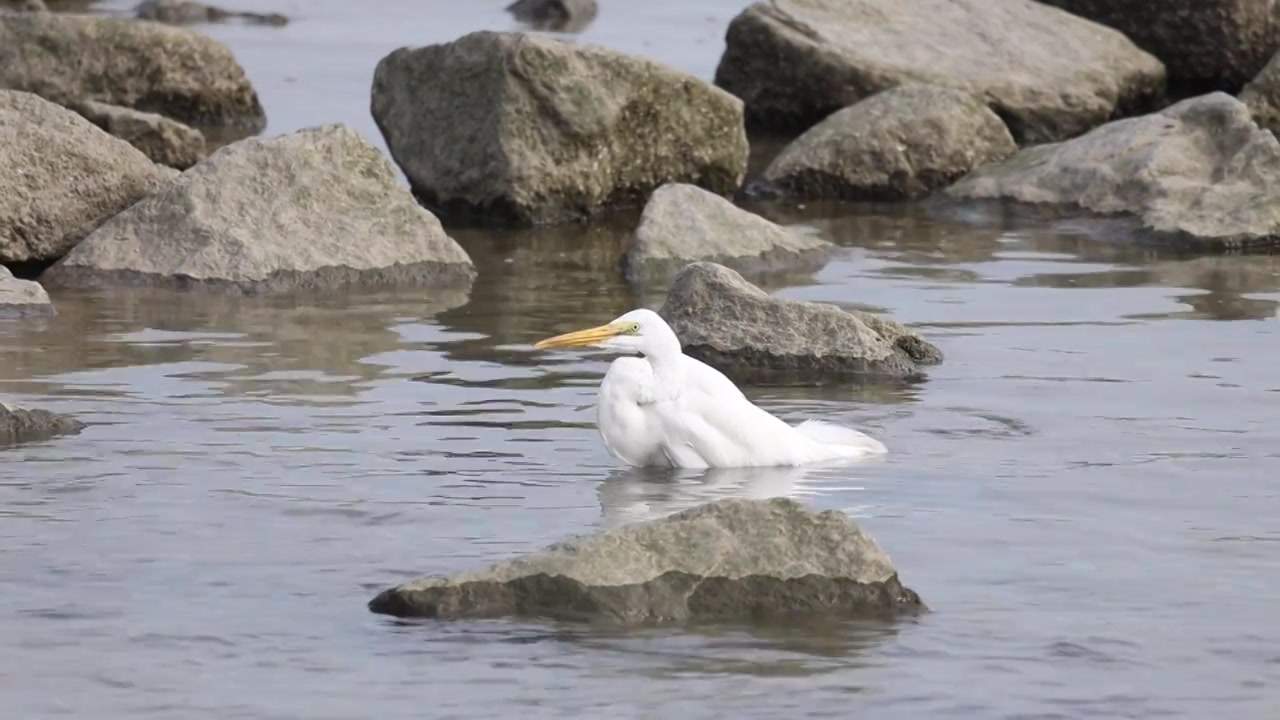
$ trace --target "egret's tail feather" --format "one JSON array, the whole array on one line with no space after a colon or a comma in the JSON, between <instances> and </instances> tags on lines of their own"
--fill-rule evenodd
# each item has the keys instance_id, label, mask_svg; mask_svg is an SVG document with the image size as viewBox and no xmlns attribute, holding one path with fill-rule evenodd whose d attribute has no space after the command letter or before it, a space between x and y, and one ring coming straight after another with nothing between
<instances>
[{"instance_id":1,"label":"egret's tail feather","mask_svg":"<svg viewBox=\"0 0 1280 720\"><path fill-rule=\"evenodd\" d=\"M888 449L883 443L860 431L820 420L809 419L796 426L797 433L815 442L848 450L848 455L855 456L887 453Z\"/></svg>"}]
</instances>

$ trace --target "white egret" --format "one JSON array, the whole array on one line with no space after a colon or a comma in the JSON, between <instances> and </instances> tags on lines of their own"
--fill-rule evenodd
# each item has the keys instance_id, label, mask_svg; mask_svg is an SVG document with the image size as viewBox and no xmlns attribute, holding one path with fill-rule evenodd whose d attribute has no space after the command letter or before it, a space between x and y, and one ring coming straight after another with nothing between
<instances>
[{"instance_id":1,"label":"white egret","mask_svg":"<svg viewBox=\"0 0 1280 720\"><path fill-rule=\"evenodd\" d=\"M790 466L886 453L884 444L860 431L812 419L793 426L755 405L721 372L683 353L678 337L658 314L645 308L628 312L610 323L541 340L533 346L539 349L589 346L643 355L615 359L600 385L597 409L597 426L610 455L629 465L669 466L685 468Z\"/></svg>"}]
</instances>

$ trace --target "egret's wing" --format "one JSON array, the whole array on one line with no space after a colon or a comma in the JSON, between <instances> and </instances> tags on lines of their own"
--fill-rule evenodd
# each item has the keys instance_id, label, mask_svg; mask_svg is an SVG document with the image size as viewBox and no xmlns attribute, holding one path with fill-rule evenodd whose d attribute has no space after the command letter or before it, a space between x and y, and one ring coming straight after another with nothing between
<instances>
[{"instance_id":1,"label":"egret's wing","mask_svg":"<svg viewBox=\"0 0 1280 720\"><path fill-rule=\"evenodd\" d=\"M651 366L647 361L633 357L622 357L613 361L600 386L597 408L597 426L607 450L616 458L632 465L667 464L662 449L662 435L656 417L648 404L654 395L654 378Z\"/></svg>"},{"instance_id":2,"label":"egret's wing","mask_svg":"<svg viewBox=\"0 0 1280 720\"><path fill-rule=\"evenodd\" d=\"M722 375L701 374L688 378L688 384L678 399L654 404L662 431L664 452L680 467L716 467L788 464L796 448L794 429L752 403Z\"/></svg>"}]
</instances>

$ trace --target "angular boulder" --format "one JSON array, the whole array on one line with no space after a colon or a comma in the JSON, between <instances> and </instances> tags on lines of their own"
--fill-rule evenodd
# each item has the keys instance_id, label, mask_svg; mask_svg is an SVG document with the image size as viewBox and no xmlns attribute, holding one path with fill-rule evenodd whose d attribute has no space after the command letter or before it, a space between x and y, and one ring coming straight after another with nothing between
<instances>
[{"instance_id":1,"label":"angular boulder","mask_svg":"<svg viewBox=\"0 0 1280 720\"><path fill-rule=\"evenodd\" d=\"M64 255L93 228L155 190L175 174L173 170L159 167L127 142L111 136L77 114L30 93L0 90L0 263L49 263Z\"/></svg>"},{"instance_id":2,"label":"angular boulder","mask_svg":"<svg viewBox=\"0 0 1280 720\"><path fill-rule=\"evenodd\" d=\"M1143 234L1181 245L1228 249L1276 245L1280 239L1280 142L1273 134L1258 127L1244 103L1222 92L1184 100L1154 114L1117 121L1065 142L1025 148L1006 161L977 170L945 191L958 198L999 200L1082 209L1102 215L1125 215L1137 217Z\"/></svg>"},{"instance_id":3,"label":"angular boulder","mask_svg":"<svg viewBox=\"0 0 1280 720\"><path fill-rule=\"evenodd\" d=\"M1280 47L1280 13L1274 0L1118 0L1040 0L1046 3L1121 31L1138 45L1158 58L1166 65L1170 86L1199 93L1215 90L1234 92L1258 73Z\"/></svg>"},{"instance_id":4,"label":"angular boulder","mask_svg":"<svg viewBox=\"0 0 1280 720\"><path fill-rule=\"evenodd\" d=\"M17 408L0 401L0 447L24 443L43 441L57 436L77 434L83 430L85 424L71 417L40 409L31 409Z\"/></svg>"},{"instance_id":5,"label":"angular boulder","mask_svg":"<svg viewBox=\"0 0 1280 720\"><path fill-rule=\"evenodd\" d=\"M395 51L378 62L373 81L371 111L394 157L423 201L443 214L467 216L490 223L530 225L581 219L612 205L639 205L658 185L684 181L723 195L736 190L746 173L748 150L740 101L708 83L653 62L601 48L525 33L476 32L449 43Z\"/></svg>"},{"instance_id":6,"label":"angular boulder","mask_svg":"<svg viewBox=\"0 0 1280 720\"><path fill-rule=\"evenodd\" d=\"M149 22L134 22L115 18L53 13L0 14L0 88L28 91L64 105L80 100L92 100L167 116L197 128L236 128L250 134L265 128L265 115L258 96L242 68L227 47L212 38L187 30Z\"/></svg>"},{"instance_id":7,"label":"angular boulder","mask_svg":"<svg viewBox=\"0 0 1280 720\"><path fill-rule=\"evenodd\" d=\"M833 305L772 297L725 266L707 262L690 263L676 276L660 313L677 335L685 353L715 367L738 382L790 382L812 384L849 381L916 380L923 376L922 366L941 363L943 353L916 333L894 321L856 310L847 311Z\"/></svg>"},{"instance_id":8,"label":"angular boulder","mask_svg":"<svg viewBox=\"0 0 1280 720\"><path fill-rule=\"evenodd\" d=\"M625 273L631 281L659 279L673 274L689 262L699 260L715 261L745 273L791 270L817 269L829 259L837 247L822 239L779 226L759 216L739 208L727 199L691 185L677 183L662 186L654 192L644 209L625 256Z\"/></svg>"},{"instance_id":9,"label":"angular boulder","mask_svg":"<svg viewBox=\"0 0 1280 720\"><path fill-rule=\"evenodd\" d=\"M368 605L373 612L403 617L427 617L445 620L471 618L530 617L625 624L680 621L729 621L800 615L893 617L926 609L916 593L903 585L888 556L846 515L837 511L809 512L792 499L749 500L736 498L717 501L656 520L557 543L538 553L458 575L415 580L379 593Z\"/></svg>"},{"instance_id":10,"label":"angular boulder","mask_svg":"<svg viewBox=\"0 0 1280 720\"><path fill-rule=\"evenodd\" d=\"M49 316L56 313L47 293L39 283L15 278L7 267L0 265L0 317L12 317Z\"/></svg>"},{"instance_id":11,"label":"angular boulder","mask_svg":"<svg viewBox=\"0 0 1280 720\"><path fill-rule=\"evenodd\" d=\"M68 107L108 133L131 144L155 163L183 170L197 163L207 155L205 137L200 131L160 115L92 101L76 101Z\"/></svg>"},{"instance_id":12,"label":"angular boulder","mask_svg":"<svg viewBox=\"0 0 1280 720\"><path fill-rule=\"evenodd\" d=\"M787 146L764 170L759 186L798 199L899 200L919 198L955 181L977 167L1002 160L1018 149L1004 122L982 102L966 92L941 86L909 83L882 92L830 115Z\"/></svg>"},{"instance_id":13,"label":"angular boulder","mask_svg":"<svg viewBox=\"0 0 1280 720\"><path fill-rule=\"evenodd\" d=\"M1044 142L1074 136L1133 108L1144 108L1164 93L1163 65L1119 32L1031 0L767 0L751 5L729 24L726 49L715 72L715 82L744 100L748 123L780 130L803 130L834 112L881 91L910 81L955 87L979 97L1002 117L1020 143Z\"/></svg>"},{"instance_id":14,"label":"angular boulder","mask_svg":"<svg viewBox=\"0 0 1280 720\"><path fill-rule=\"evenodd\" d=\"M1269 130L1274 134L1280 134L1280 53L1277 53L1255 78L1248 83L1240 93L1239 98L1248 108L1258 125Z\"/></svg>"},{"instance_id":15,"label":"angular boulder","mask_svg":"<svg viewBox=\"0 0 1280 720\"><path fill-rule=\"evenodd\" d=\"M468 255L396 180L392 166L379 151L346 125L326 125L268 139L250 138L222 148L156 193L109 220L40 277L48 285L94 287L125 285L213 288L249 292L329 290L350 285L415 286L469 285L476 273Z\"/></svg>"}]
</instances>

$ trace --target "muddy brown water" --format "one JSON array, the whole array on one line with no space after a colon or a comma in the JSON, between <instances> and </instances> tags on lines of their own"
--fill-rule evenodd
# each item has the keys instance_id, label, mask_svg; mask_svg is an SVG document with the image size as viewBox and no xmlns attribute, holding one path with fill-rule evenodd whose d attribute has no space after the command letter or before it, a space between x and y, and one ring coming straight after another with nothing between
<instances>
[{"instance_id":1,"label":"muddy brown water","mask_svg":"<svg viewBox=\"0 0 1280 720\"><path fill-rule=\"evenodd\" d=\"M608 225L527 233L456 230L481 270L470 294L354 294L312 302L117 292L56 294L57 318L0 323L0 391L5 399L73 413L92 424L82 435L0 452L0 700L5 717L190 718L768 717L985 718L1276 718L1280 712L1280 435L1279 431L1280 263L1273 257L1176 256L1100 235L1089 221L947 213L919 206L762 208L778 221L809 224L849 250L816 275L771 284L777 294L882 311L921 329L948 354L926 382L900 387L748 387L755 401L791 420L817 416L867 429L890 445L887 458L839 470L754 470L675 475L627 472L612 463L593 428L594 391L610 357L593 353L534 354L534 339L661 301L662 289L627 287L613 267L621 236ZM880 541L933 612L894 624L842 623L666 628L613 632L533 622L407 623L369 614L363 604L380 589L419 574L459 570L540 547L565 535L653 517L723 495L789 496L851 513ZM378 56L399 45L444 40L472 29L512 27L498 3L383 2L377 15L334 1L222 4L294 16L287 28L206 27L233 47L261 88L274 133L333 119L351 123L380 143L367 112L367 79ZM711 75L724 25L741 3L607 3L583 37Z\"/></svg>"}]
</instances>

